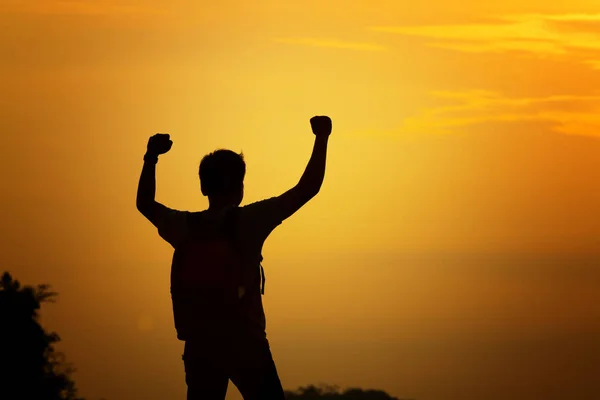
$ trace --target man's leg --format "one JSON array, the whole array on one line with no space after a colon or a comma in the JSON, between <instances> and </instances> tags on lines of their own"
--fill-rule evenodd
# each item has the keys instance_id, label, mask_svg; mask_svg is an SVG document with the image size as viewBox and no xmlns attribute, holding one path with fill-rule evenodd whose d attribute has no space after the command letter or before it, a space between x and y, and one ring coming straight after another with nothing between
<instances>
[{"instance_id":1,"label":"man's leg","mask_svg":"<svg viewBox=\"0 0 600 400\"><path fill-rule=\"evenodd\" d=\"M210 344L198 344L190 345L186 342L183 358L185 370L185 378L187 386L187 400L225 400L229 380L229 376L225 367L225 362L224 355L220 355L218 349L211 348Z\"/></svg>"},{"instance_id":2,"label":"man's leg","mask_svg":"<svg viewBox=\"0 0 600 400\"><path fill-rule=\"evenodd\" d=\"M240 347L236 346L236 350L234 359L231 379L240 392L244 400L284 400L285 396L267 340L244 340L240 342Z\"/></svg>"}]
</instances>

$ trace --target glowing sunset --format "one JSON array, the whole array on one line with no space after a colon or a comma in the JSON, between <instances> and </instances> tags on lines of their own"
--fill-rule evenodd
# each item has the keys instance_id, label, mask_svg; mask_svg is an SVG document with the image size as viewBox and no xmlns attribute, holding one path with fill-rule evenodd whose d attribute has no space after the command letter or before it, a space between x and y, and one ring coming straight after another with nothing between
<instances>
[{"instance_id":1,"label":"glowing sunset","mask_svg":"<svg viewBox=\"0 0 600 400\"><path fill-rule=\"evenodd\" d=\"M269 342L284 389L319 383L384 390L394 397L422 400L465 400L600 399L600 87L600 4L591 0L504 2L425 0L410 4L387 0L185 2L180 0L27 0L0 4L0 74L2 134L2 267L24 284L48 283L59 294L57 303L42 307L42 323L61 335L60 349L78 370L73 377L85 399L185 399L183 343L176 338L168 283L173 249L136 209L136 190L149 136L166 131L174 143L156 166L156 200L173 209L197 211L209 206L199 187L198 168L203 156L221 147L243 153L247 168L242 205L280 195L298 183L310 157L314 139L309 121L313 115L329 115L333 121L324 182L317 197L272 231L263 248L267 286L263 297ZM227 399L242 398L230 383Z\"/></svg>"}]
</instances>

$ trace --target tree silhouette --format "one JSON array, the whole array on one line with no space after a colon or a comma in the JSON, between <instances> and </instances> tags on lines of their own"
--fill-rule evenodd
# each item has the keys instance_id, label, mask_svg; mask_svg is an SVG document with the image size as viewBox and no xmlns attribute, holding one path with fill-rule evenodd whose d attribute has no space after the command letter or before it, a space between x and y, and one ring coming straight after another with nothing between
<instances>
[{"instance_id":1,"label":"tree silhouette","mask_svg":"<svg viewBox=\"0 0 600 400\"><path fill-rule=\"evenodd\" d=\"M61 340L55 332L46 332L39 322L39 311L43 302L54 302L57 293L50 291L49 285L38 285L37 287L23 286L6 271L0 280L0 400L84 400L77 395L75 384L70 375L74 370L65 361L63 354L56 351L53 345Z\"/></svg>"},{"instance_id":2,"label":"tree silhouette","mask_svg":"<svg viewBox=\"0 0 600 400\"><path fill-rule=\"evenodd\" d=\"M55 350L54 346L61 338L54 332L46 332L39 322L39 311L43 302L54 302L58 293L50 291L50 285L23 286L6 271L0 279L0 400L85 400L77 396L77 390L70 374L75 371L65 360L63 354ZM322 385L318 386L311 385L285 392L287 400L403 400L393 397L381 390L367 390L352 388L342 391L336 386Z\"/></svg>"},{"instance_id":3,"label":"tree silhouette","mask_svg":"<svg viewBox=\"0 0 600 400\"><path fill-rule=\"evenodd\" d=\"M294 391L286 391L286 399L289 400L401 400L386 393L386 392L379 390L367 390L355 388L351 388L341 391L338 386L324 385L317 386L313 385L310 385L305 387L301 387Z\"/></svg>"}]
</instances>

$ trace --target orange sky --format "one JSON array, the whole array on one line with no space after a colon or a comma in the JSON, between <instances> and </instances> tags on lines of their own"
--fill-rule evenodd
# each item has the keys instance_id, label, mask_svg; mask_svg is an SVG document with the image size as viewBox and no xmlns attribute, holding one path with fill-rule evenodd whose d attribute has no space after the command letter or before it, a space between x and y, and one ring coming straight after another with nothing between
<instances>
[{"instance_id":1,"label":"orange sky","mask_svg":"<svg viewBox=\"0 0 600 400\"><path fill-rule=\"evenodd\" d=\"M59 302L43 311L47 325L61 334L65 353L79 370L75 376L83 396L110 400L184 398L182 344L175 339L167 285L171 250L135 209L134 198L147 138L155 132L170 132L175 145L159 164L157 200L177 209L202 209L208 204L199 192L197 165L203 155L219 146L245 152L248 168L245 203L280 194L298 181L313 146L308 119L315 114L329 114L334 121L326 180L318 197L275 231L263 249L268 282L265 299L269 337L285 388L319 382L385 390L394 395L426 400L465 400L596 399L600 397L600 248L600 182L600 5L593 0L504 2L425 0L408 4L390 0L223 1L211 2L116 0L10 0L0 3L0 119L3 123L0 206L5 210L0 235L2 267L27 284L50 283L60 294ZM231 385L229 399L240 399Z\"/></svg>"}]
</instances>

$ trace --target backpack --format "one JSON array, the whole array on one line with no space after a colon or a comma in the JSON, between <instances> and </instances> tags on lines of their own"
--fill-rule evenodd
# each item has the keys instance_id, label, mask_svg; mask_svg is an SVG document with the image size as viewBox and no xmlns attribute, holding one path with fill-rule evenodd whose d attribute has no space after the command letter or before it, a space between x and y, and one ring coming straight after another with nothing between
<instances>
[{"instance_id":1,"label":"backpack","mask_svg":"<svg viewBox=\"0 0 600 400\"><path fill-rule=\"evenodd\" d=\"M171 293L174 321L178 339L184 341L201 333L225 334L235 329L239 323L247 284L245 278L246 269L243 245L239 239L239 207L233 207L227 211L223 217L216 220L209 219L204 212L188 214L188 234L175 249L171 271ZM264 293L264 271L260 265L262 285L261 294Z\"/></svg>"}]
</instances>

